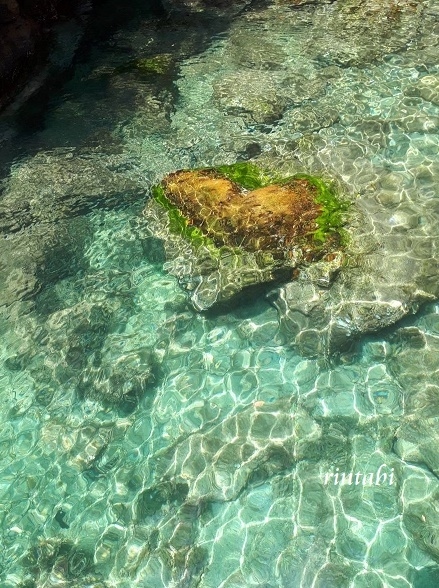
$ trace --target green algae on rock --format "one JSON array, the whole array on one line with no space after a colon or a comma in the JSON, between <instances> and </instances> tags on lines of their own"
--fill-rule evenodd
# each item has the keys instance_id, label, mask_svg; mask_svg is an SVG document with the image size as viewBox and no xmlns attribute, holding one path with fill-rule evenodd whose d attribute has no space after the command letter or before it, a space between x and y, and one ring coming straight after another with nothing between
<instances>
[{"instance_id":1,"label":"green algae on rock","mask_svg":"<svg viewBox=\"0 0 439 588\"><path fill-rule=\"evenodd\" d=\"M168 175L159 186L153 189L153 194L167 208L174 223L183 227L186 220L185 236L197 237L201 234L211 238L218 246L242 247L250 251L267 250L279 252L299 247L303 249L307 260L314 260L333 249L338 248L347 240L342 228L345 223L343 214L348 208L348 203L338 197L333 187L319 178L300 173L284 179L277 178L248 163L193 170L182 170ZM186 229L191 225L201 232Z\"/></svg>"},{"instance_id":2,"label":"green algae on rock","mask_svg":"<svg viewBox=\"0 0 439 588\"><path fill-rule=\"evenodd\" d=\"M119 66L115 69L115 73L136 72L143 75L162 75L167 73L170 69L172 67L173 59L171 54L158 54L148 58L137 58Z\"/></svg>"},{"instance_id":3,"label":"green algae on rock","mask_svg":"<svg viewBox=\"0 0 439 588\"><path fill-rule=\"evenodd\" d=\"M203 232L189 223L187 218L181 213L179 209L168 200L163 187L159 185L152 188L152 194L154 199L158 202L168 211L170 228L172 232L180 234L190 240L195 245L197 244L214 245L213 241L207 237L203 235Z\"/></svg>"},{"instance_id":4,"label":"green algae on rock","mask_svg":"<svg viewBox=\"0 0 439 588\"><path fill-rule=\"evenodd\" d=\"M181 170L170 174L152 189L153 198L149 201L144 212L152 235L163 239L167 258L166 269L178 277L181 284L190 292L191 301L197 310L205 310L219 302L225 302L252 286L291 280L298 265L313 262L317 271L332 279L343 262L342 251L348 242L343 227L349 203L338 195L334 184L304 173L282 178L247 162L237 164L191 170ZM331 266L330 272L326 266L329 262Z\"/></svg>"}]
</instances>

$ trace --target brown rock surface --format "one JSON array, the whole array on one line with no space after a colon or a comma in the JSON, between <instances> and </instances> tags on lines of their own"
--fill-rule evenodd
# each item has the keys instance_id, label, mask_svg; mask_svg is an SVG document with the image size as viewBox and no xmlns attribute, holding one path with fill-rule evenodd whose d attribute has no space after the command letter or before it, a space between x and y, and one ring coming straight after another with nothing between
<instances>
[{"instance_id":1,"label":"brown rock surface","mask_svg":"<svg viewBox=\"0 0 439 588\"><path fill-rule=\"evenodd\" d=\"M163 182L167 198L187 217L220 245L242 246L248 250L287 248L302 243L317 226L315 220L321 212L321 206L314 201L317 190L307 179L293 179L284 184L275 184L249 191L243 190L235 183L208 170L196 170L194 171L180 171L169 175Z\"/></svg>"}]
</instances>

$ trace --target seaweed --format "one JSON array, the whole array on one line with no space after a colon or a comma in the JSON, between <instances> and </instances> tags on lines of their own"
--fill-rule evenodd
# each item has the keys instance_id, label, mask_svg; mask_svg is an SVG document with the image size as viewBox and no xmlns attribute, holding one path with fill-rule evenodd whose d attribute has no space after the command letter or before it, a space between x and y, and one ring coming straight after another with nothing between
<instances>
[{"instance_id":1,"label":"seaweed","mask_svg":"<svg viewBox=\"0 0 439 588\"><path fill-rule=\"evenodd\" d=\"M140 58L132 60L115 68L115 73L136 72L145 75L164 75L169 71L172 65L172 56L169 54L160 54L147 58Z\"/></svg>"},{"instance_id":2,"label":"seaweed","mask_svg":"<svg viewBox=\"0 0 439 588\"><path fill-rule=\"evenodd\" d=\"M190 224L190 220L183 215L176 206L169 201L162 186L156 185L151 190L153 198L168 211L169 225L171 232L181 235L187 239L195 246L199 246L204 245L208 247L215 247L213 240L206 236L204 234L200 229Z\"/></svg>"},{"instance_id":3,"label":"seaweed","mask_svg":"<svg viewBox=\"0 0 439 588\"><path fill-rule=\"evenodd\" d=\"M311 233L313 239L316 244L325 244L328 238L338 236L339 244L346 247L348 240L348 233L343 228L346 222L344 213L348 211L351 203L338 195L333 183L327 183L321 178L307 174L295 174L292 179L305 179L317 188L317 195L314 200L322 206L322 212L316 219L317 229Z\"/></svg>"},{"instance_id":4,"label":"seaweed","mask_svg":"<svg viewBox=\"0 0 439 588\"><path fill-rule=\"evenodd\" d=\"M239 162L234 164L215 167L211 169L239 185L241 187L248 190L252 190L264 187L276 182L278 178L262 170L252 163L246 162Z\"/></svg>"}]
</instances>

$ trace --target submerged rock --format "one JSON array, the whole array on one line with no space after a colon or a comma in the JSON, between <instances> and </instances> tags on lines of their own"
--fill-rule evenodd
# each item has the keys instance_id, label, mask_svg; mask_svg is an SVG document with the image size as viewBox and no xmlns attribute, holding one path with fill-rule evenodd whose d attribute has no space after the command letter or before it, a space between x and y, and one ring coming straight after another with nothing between
<instances>
[{"instance_id":1,"label":"submerged rock","mask_svg":"<svg viewBox=\"0 0 439 588\"><path fill-rule=\"evenodd\" d=\"M8 313L8 307L18 301L28 301L32 307L35 303L35 296L46 286L76 272L84 267L82 256L86 240L92 233L87 220L83 216L72 219L59 218L57 223L44 223L31 227L27 230L10 234L5 238L0 239L0 282L2 286L0 296L0 312ZM14 224L13 213L9 217L11 224L8 228L12 231L19 231L21 219L18 214ZM22 202L23 211L29 206L29 202ZM3 226L0 209L0 227ZM69 258L69 263L64 262Z\"/></svg>"},{"instance_id":2,"label":"submerged rock","mask_svg":"<svg viewBox=\"0 0 439 588\"><path fill-rule=\"evenodd\" d=\"M71 28L75 30L75 36L81 37L85 22L85 13L90 11L90 3L79 0L68 2L56 0L37 2L29 2L25 0L1 0L0 5L0 28L2 41L0 45L0 77L2 81L0 92L0 109L7 105L31 77L42 70L48 58L53 75L68 67L75 53L78 44L77 40L73 41L66 32L62 30L62 22L68 20ZM57 53L56 43L60 41L73 46L64 48L59 52L68 62L62 64L56 62L57 54L50 60L49 53Z\"/></svg>"},{"instance_id":3,"label":"submerged rock","mask_svg":"<svg viewBox=\"0 0 439 588\"><path fill-rule=\"evenodd\" d=\"M218 244L240 247L251 251L264 250L279 250L301 244L302 239L309 241L308 236L313 234L317 228L317 219L324 209L317 201L318 187L305 177L293 178L285 182L259 187L254 190L243 192L236 183L212 170L179 171L166 177L163 182L164 194L193 224L199 227Z\"/></svg>"},{"instance_id":4,"label":"submerged rock","mask_svg":"<svg viewBox=\"0 0 439 588\"><path fill-rule=\"evenodd\" d=\"M406 93L411 96L418 96L422 98L426 101L439 106L439 75L427 75L416 81L416 84L412 84L407 88Z\"/></svg>"},{"instance_id":5,"label":"submerged rock","mask_svg":"<svg viewBox=\"0 0 439 588\"><path fill-rule=\"evenodd\" d=\"M258 406L250 405L238 413L227 418L222 422L205 430L196 431L186 439L179 439L171 446L157 455L156 478L162 480L175 480L179 484L188 484L188 490L186 499L188 503L196 503L200 501L232 501L248 486L268 479L290 468L299 461L315 456L319 449L319 441L321 437L321 429L304 410L293 407L296 398L280 400Z\"/></svg>"},{"instance_id":6,"label":"submerged rock","mask_svg":"<svg viewBox=\"0 0 439 588\"><path fill-rule=\"evenodd\" d=\"M274 71L260 71L253 69L242 69L222 76L213 84L213 95L216 105L230 114L236 114L242 117L250 123L269 124L281 118L286 109L296 102L301 102L310 96L303 96L303 88L298 88L298 92L294 91L297 86L286 81L284 74ZM301 91L301 97L297 98L297 93Z\"/></svg>"},{"instance_id":7,"label":"submerged rock","mask_svg":"<svg viewBox=\"0 0 439 588\"><path fill-rule=\"evenodd\" d=\"M332 353L345 349L363 334L376 332L397 322L410 313L415 313L421 304L433 299L437 296L433 289L421 289L415 285L426 281L421 268L409 263L403 264L397 255L382 256L365 254L359 267L343 267L336 282L328 289L305 269L297 281L289 283L269 295L279 312L282 332L286 341L292 344L304 355L315 356L324 353Z\"/></svg>"},{"instance_id":8,"label":"submerged rock","mask_svg":"<svg viewBox=\"0 0 439 588\"><path fill-rule=\"evenodd\" d=\"M50 580L56 576L57 582L67 587L75 586L78 588L87 586L93 588L106 588L107 584L94 572L93 553L87 546L80 545L67 538L50 537L46 538L40 538L25 555L24 562L26 571L31 574L32 580L21 583L20 586L47 586L53 584Z\"/></svg>"},{"instance_id":9,"label":"submerged rock","mask_svg":"<svg viewBox=\"0 0 439 588\"><path fill-rule=\"evenodd\" d=\"M178 278L196 310L203 311L250 292L249 288L279 285L268 293L268 297L279 313L280 335L306 357L336 353L348 347L364 333L372 333L397 322L410 313L416 313L421 304L438 298L437 261L427 254L433 250L435 238L426 233L417 216L405 202L391 214L378 205L382 191L378 190L375 199L360 198L349 208L346 200L337 196L336 183L331 184L310 176L298 174L281 179L273 173L263 172L249 162L230 166L178 172L169 175L153 191L154 196L145 208L149 234L163 240L167 270ZM252 294L261 295L260 289Z\"/></svg>"},{"instance_id":10,"label":"submerged rock","mask_svg":"<svg viewBox=\"0 0 439 588\"><path fill-rule=\"evenodd\" d=\"M34 224L43 223L58 222L63 219L86 214L95 208L112 208L134 202L144 191L143 187L129 176L123 155L115 153L103 155L94 153L91 149L76 150L68 149L57 149L52 151L40 152L32 158L17 165L13 168L9 177L2 181L4 193L0 206L0 233L13 233Z\"/></svg>"},{"instance_id":11,"label":"submerged rock","mask_svg":"<svg viewBox=\"0 0 439 588\"><path fill-rule=\"evenodd\" d=\"M257 167L246 163L198 170L183 170L169 175L153 191L154 198L149 201L144 212L151 234L163 238L167 261L165 268L179 278L181 284L191 292L191 300L196 310L205 310L219 303L229 300L249 287L291 279L295 268L301 263L315 262L332 253L332 275L344 259L339 253L345 246L346 235L342 228L348 203L337 196L335 186L303 173L281 179L260 171Z\"/></svg>"},{"instance_id":12,"label":"submerged rock","mask_svg":"<svg viewBox=\"0 0 439 588\"><path fill-rule=\"evenodd\" d=\"M313 34L308 36L308 50L315 52L315 58L322 63L330 65L334 64L344 67L364 65L387 54L399 52L411 45L417 36L416 25L420 20L425 4L404 0L397 2L390 0L345 0L341 2L335 2L329 20L326 11L321 5L327 4L328 0L319 0L314 2L292 2L293 6L299 7L306 4L317 4L315 11L313 23Z\"/></svg>"}]
</instances>

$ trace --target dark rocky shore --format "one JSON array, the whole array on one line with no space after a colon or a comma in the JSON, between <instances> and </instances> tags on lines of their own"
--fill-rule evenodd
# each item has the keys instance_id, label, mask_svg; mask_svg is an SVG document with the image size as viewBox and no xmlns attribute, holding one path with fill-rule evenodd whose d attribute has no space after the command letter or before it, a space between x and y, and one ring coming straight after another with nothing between
<instances>
[{"instance_id":1,"label":"dark rocky shore","mask_svg":"<svg viewBox=\"0 0 439 588\"><path fill-rule=\"evenodd\" d=\"M73 58L75 46L74 39L80 37L80 32L84 27L88 14L92 8L91 3L84 0L74 0L70 2L63 0L2 0L0 4L0 109L2 109L23 89L30 79L42 73L47 65L49 56L52 52L63 53L67 52L65 56L58 55L58 70L62 69ZM69 44L74 46L68 51Z\"/></svg>"}]
</instances>

